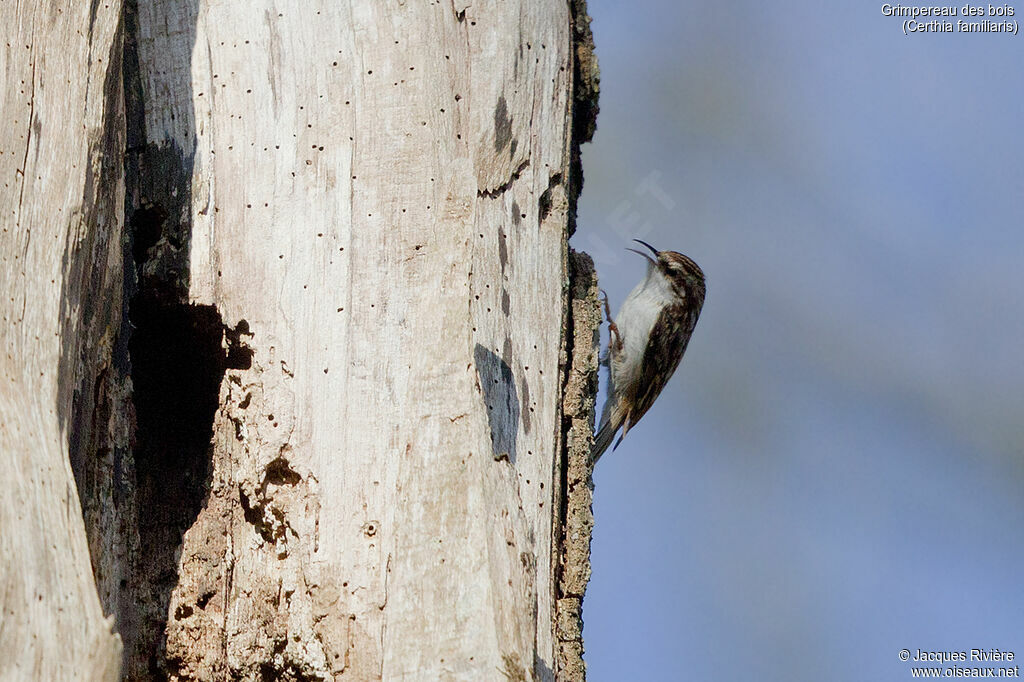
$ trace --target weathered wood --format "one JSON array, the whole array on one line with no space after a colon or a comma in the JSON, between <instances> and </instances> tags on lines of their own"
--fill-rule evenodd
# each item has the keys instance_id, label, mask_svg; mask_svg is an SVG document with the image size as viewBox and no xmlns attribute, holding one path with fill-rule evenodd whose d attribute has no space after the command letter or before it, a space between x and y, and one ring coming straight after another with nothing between
<instances>
[{"instance_id":1,"label":"weathered wood","mask_svg":"<svg viewBox=\"0 0 1024 682\"><path fill-rule=\"evenodd\" d=\"M6 473L0 510L0 678L7 680L117 679L121 644L102 612L90 566L85 530L72 471L94 471L110 464L112 453L93 452L99 464L71 458L96 425L82 420L99 418L89 406L109 403L108 396L92 392L100 376L111 371L122 310L123 173L120 161L124 142L119 37L120 2L0 3L0 67L5 86L0 96L0 280L0 459Z\"/></svg>"},{"instance_id":2,"label":"weathered wood","mask_svg":"<svg viewBox=\"0 0 1024 682\"><path fill-rule=\"evenodd\" d=\"M584 375L593 355L592 269L570 303L567 240L579 186L578 145L592 130L594 86L576 2L396 3L237 3L212 0L127 0L101 5L0 6L8 39L1 63L9 83L0 112L8 128L0 135L3 383L0 392L0 445L13 482L0 504L3 567L0 677L109 679L117 675L120 643L100 609L115 615L125 643L125 679L539 679L583 679L578 611L586 571L580 524L563 536L563 514L585 521L587 477L577 470L593 409Z\"/></svg>"},{"instance_id":3,"label":"weathered wood","mask_svg":"<svg viewBox=\"0 0 1024 682\"><path fill-rule=\"evenodd\" d=\"M142 183L132 202L164 216L177 240L162 236L141 266L144 279L167 272L166 296L209 309L233 337L236 356L245 360L226 367L215 416L208 496L184 539L165 648L172 674L185 678L284 676L434 679L554 678L553 520L560 434L560 350L567 281L566 254L572 58L569 7L561 2L295 4L139 1L137 50L145 133L142 169L167 169L168 179Z\"/></svg>"}]
</instances>

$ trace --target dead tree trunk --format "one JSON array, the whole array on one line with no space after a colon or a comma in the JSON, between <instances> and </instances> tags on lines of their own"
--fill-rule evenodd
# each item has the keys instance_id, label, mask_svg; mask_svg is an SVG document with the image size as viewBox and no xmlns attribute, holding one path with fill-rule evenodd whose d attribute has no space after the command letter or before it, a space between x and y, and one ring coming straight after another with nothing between
<instances>
[{"instance_id":1,"label":"dead tree trunk","mask_svg":"<svg viewBox=\"0 0 1024 682\"><path fill-rule=\"evenodd\" d=\"M578 145L592 133L596 77L583 2L242 3L205 0L127 0L102 6L3 7L8 82L2 112L8 130L1 134L4 361L0 439L16 492L0 505L4 560L0 669L57 679L73 663L94 679L115 676L119 642L100 612L116 615L125 679L583 679L578 609L588 574L589 482L586 460L595 386L596 283L588 259L569 254L567 243L579 184Z\"/></svg>"}]
</instances>

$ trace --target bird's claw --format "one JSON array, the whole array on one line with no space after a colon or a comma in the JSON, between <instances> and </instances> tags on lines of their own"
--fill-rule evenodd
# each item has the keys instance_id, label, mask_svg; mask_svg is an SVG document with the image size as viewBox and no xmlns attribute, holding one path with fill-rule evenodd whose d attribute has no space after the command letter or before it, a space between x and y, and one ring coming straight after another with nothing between
<instances>
[{"instance_id":1,"label":"bird's claw","mask_svg":"<svg viewBox=\"0 0 1024 682\"><path fill-rule=\"evenodd\" d=\"M612 318L607 294L603 289L599 291L603 299L603 305L606 319L607 319L611 335L610 344L611 349L617 352L622 349L623 343L617 326Z\"/></svg>"}]
</instances>

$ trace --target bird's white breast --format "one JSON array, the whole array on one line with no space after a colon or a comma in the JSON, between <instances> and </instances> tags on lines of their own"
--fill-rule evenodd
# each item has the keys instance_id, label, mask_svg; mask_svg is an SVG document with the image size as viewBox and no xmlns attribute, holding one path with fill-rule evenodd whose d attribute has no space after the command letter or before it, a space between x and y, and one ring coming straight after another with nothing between
<instances>
[{"instance_id":1,"label":"bird's white breast","mask_svg":"<svg viewBox=\"0 0 1024 682\"><path fill-rule=\"evenodd\" d=\"M617 389L621 391L631 387L638 378L641 365L652 329L663 308L677 299L668 281L655 266L648 264L646 277L629 294L618 311L615 321L624 345L622 352L612 354L610 363L611 367L612 380Z\"/></svg>"}]
</instances>

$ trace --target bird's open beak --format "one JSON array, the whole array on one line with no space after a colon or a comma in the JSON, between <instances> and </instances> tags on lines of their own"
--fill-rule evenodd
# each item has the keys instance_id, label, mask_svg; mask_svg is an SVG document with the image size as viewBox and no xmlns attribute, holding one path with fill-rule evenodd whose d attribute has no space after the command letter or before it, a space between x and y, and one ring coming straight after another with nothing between
<instances>
[{"instance_id":1,"label":"bird's open beak","mask_svg":"<svg viewBox=\"0 0 1024 682\"><path fill-rule=\"evenodd\" d=\"M639 250L631 248L626 249L642 256L650 262L655 265L657 265L656 260L651 258L649 255ZM657 257L659 252L654 247L647 243L639 239L632 240L641 244L646 247Z\"/></svg>"}]
</instances>

